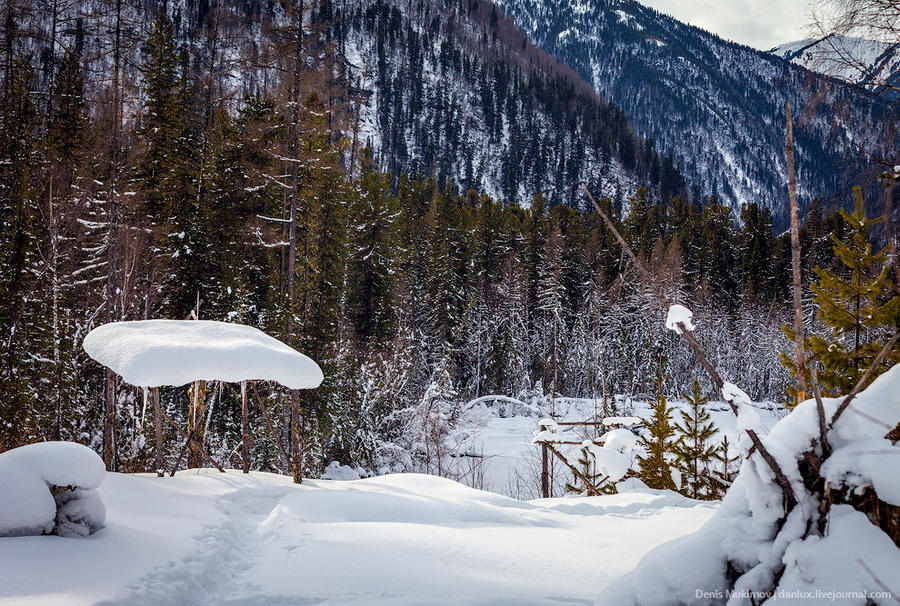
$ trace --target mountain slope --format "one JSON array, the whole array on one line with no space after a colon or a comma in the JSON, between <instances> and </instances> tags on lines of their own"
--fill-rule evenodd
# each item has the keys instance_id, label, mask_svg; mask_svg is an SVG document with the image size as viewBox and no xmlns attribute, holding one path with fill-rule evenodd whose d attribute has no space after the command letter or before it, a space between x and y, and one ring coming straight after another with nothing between
<instances>
[{"instance_id":1,"label":"mountain slope","mask_svg":"<svg viewBox=\"0 0 900 606\"><path fill-rule=\"evenodd\" d=\"M600 193L623 201L646 181L659 185L660 161L633 132L621 110L601 99L576 73L531 44L524 35L489 2L407 2L376 0L349 6L337 30L338 45L344 49L351 83L370 96L355 108L352 138L370 146L380 164L390 171L420 173L486 192L498 198L527 204L536 193L544 193L552 203L583 204L577 185L587 181ZM683 187L683 179L671 169L662 185L668 195Z\"/></svg>"},{"instance_id":2,"label":"mountain slope","mask_svg":"<svg viewBox=\"0 0 900 606\"><path fill-rule=\"evenodd\" d=\"M800 114L797 129L798 178L801 202L842 193L859 173L859 149L878 139L878 125L885 123L884 109L776 57L722 39L629 0L563 0L557 3L540 0L498 0L498 4L543 48L578 71L600 94L621 107L640 133L656 140L663 151L673 153L689 181L698 185L703 194L714 193L733 206L753 200L773 209L780 225L787 221L784 146L784 102L791 100ZM841 117L840 109L850 107L850 117Z\"/></svg>"}]
</instances>

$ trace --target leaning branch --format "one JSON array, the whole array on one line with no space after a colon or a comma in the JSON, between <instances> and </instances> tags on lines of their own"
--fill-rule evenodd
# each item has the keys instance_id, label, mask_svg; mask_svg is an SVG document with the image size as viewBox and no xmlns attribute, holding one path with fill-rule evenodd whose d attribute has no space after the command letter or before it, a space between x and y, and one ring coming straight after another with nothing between
<instances>
[{"instance_id":1,"label":"leaning branch","mask_svg":"<svg viewBox=\"0 0 900 606\"><path fill-rule=\"evenodd\" d=\"M595 209L641 274L659 301L667 310L670 306L669 300L655 282L647 269L624 239L614 224L596 201L588 189L587 185L583 185L583 190L591 202ZM765 447L759 437L753 429L746 429L745 431L757 451L772 471L783 493L786 511L791 509L797 501L795 493L789 481L772 455ZM678 323L681 335L685 338L696 356L720 392L724 385L724 381L714 367L709 361L703 348L682 323ZM737 417L739 411L733 397L726 396L726 400Z\"/></svg>"}]
</instances>

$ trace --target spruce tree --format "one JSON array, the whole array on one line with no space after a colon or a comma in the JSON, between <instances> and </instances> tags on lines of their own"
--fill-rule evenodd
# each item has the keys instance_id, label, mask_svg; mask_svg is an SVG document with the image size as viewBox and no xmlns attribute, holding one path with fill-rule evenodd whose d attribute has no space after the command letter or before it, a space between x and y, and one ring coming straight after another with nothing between
<instances>
[{"instance_id":1,"label":"spruce tree","mask_svg":"<svg viewBox=\"0 0 900 606\"><path fill-rule=\"evenodd\" d=\"M687 410L680 410L681 420L674 425L679 434L678 442L674 446L677 466L682 476L681 492L694 499L711 498L712 492L708 471L716 455L717 447L712 440L717 431L705 406L709 398L701 394L699 381L694 378L692 394L681 394L691 407Z\"/></svg>"},{"instance_id":2,"label":"spruce tree","mask_svg":"<svg viewBox=\"0 0 900 606\"><path fill-rule=\"evenodd\" d=\"M656 381L656 391L652 407L652 414L649 419L641 419L647 428L647 433L641 436L640 442L644 449L644 454L637 457L640 468L640 479L651 488L676 490L672 476L672 467L670 462L673 457L676 441L676 433L671 421L672 408L668 404L663 390L666 377L664 373L664 359L661 354L658 358L658 367Z\"/></svg>"}]
</instances>

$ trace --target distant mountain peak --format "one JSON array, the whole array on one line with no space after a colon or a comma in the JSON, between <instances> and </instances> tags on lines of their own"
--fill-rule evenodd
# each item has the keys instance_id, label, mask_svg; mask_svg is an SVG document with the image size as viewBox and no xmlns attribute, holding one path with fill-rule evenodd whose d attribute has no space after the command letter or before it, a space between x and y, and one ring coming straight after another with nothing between
<instances>
[{"instance_id":1,"label":"distant mountain peak","mask_svg":"<svg viewBox=\"0 0 900 606\"><path fill-rule=\"evenodd\" d=\"M823 37L799 40L780 45L770 50L769 52L812 71L852 83L868 87L877 87L879 83L900 81L900 45L861 38L831 34Z\"/></svg>"}]
</instances>

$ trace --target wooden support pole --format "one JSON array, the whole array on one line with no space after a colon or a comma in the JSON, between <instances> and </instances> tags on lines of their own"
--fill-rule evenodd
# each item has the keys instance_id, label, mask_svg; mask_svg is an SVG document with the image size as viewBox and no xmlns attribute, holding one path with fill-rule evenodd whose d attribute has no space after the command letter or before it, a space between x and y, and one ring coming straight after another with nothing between
<instances>
[{"instance_id":1,"label":"wooden support pole","mask_svg":"<svg viewBox=\"0 0 900 606\"><path fill-rule=\"evenodd\" d=\"M115 471L116 463L116 454L115 433L116 391L115 386L116 382L116 378L112 370L106 369L105 374L104 409L104 426L103 457L105 466L108 471Z\"/></svg>"},{"instance_id":2,"label":"wooden support pole","mask_svg":"<svg viewBox=\"0 0 900 606\"><path fill-rule=\"evenodd\" d=\"M291 456L292 454L291 469L294 483L298 484L302 483L302 462L301 427L299 395L299 390L292 389L290 398L291 402L290 407L290 421L291 425L290 434Z\"/></svg>"},{"instance_id":3,"label":"wooden support pole","mask_svg":"<svg viewBox=\"0 0 900 606\"><path fill-rule=\"evenodd\" d=\"M161 405L160 398L159 387L153 387L151 393L153 403L154 415L155 445L155 466L158 477L164 477L164 432L162 424Z\"/></svg>"},{"instance_id":4,"label":"wooden support pole","mask_svg":"<svg viewBox=\"0 0 900 606\"><path fill-rule=\"evenodd\" d=\"M250 443L249 420L247 392L247 381L241 381L241 393L242 411L241 415L242 421L242 453L243 473L247 474L250 470Z\"/></svg>"}]
</instances>

